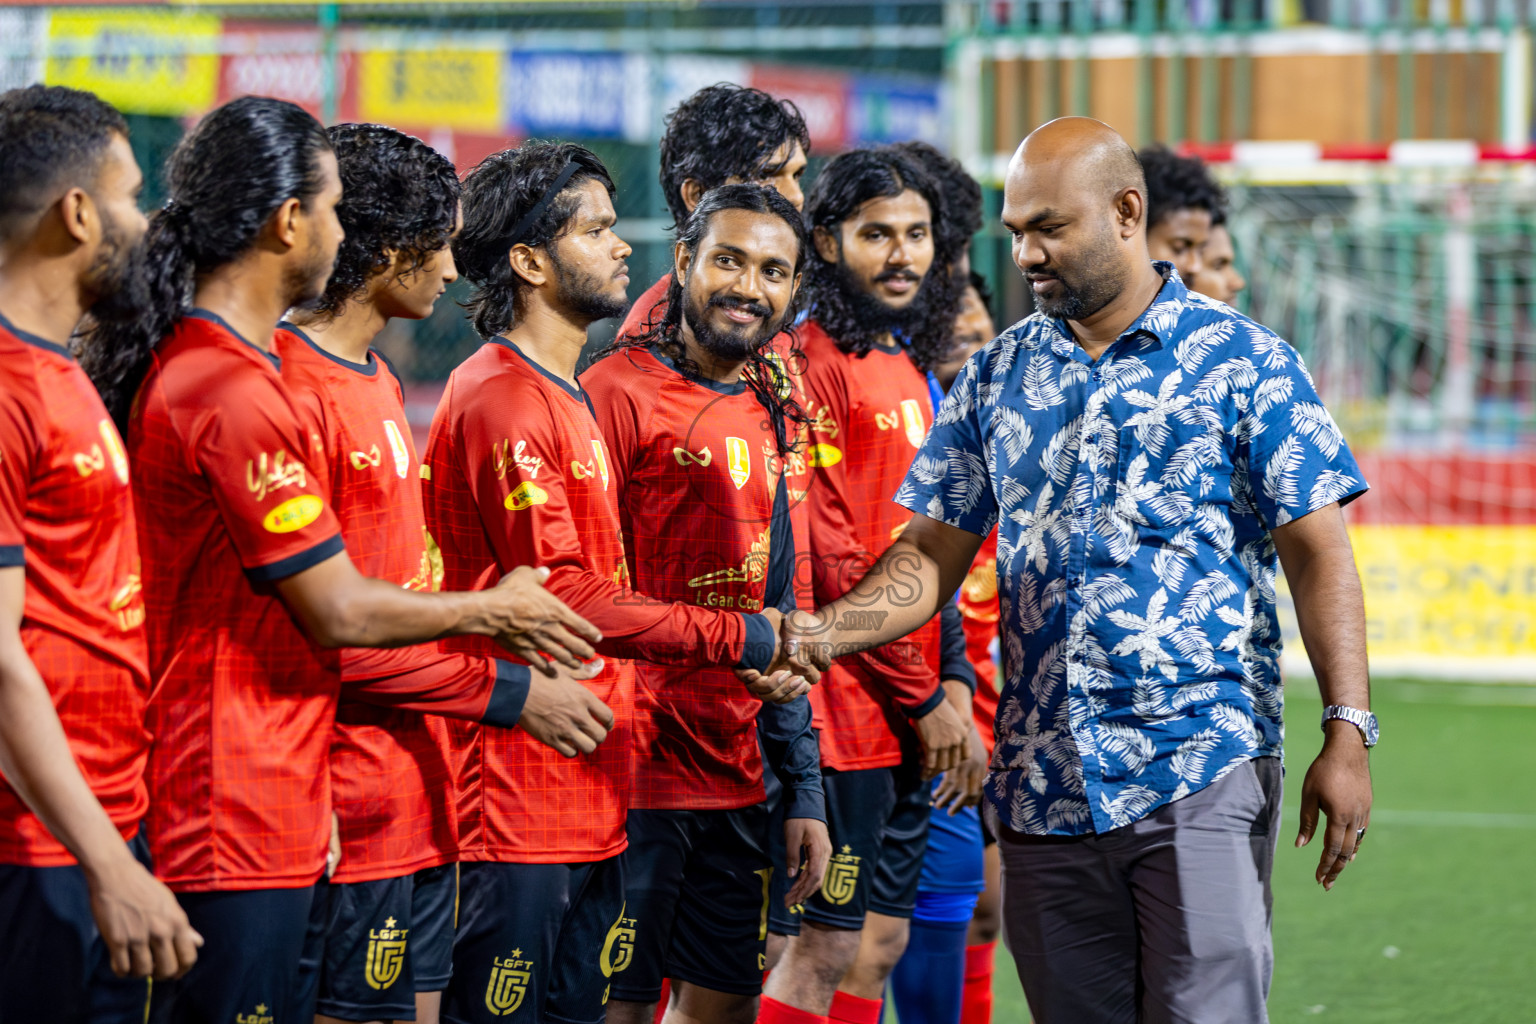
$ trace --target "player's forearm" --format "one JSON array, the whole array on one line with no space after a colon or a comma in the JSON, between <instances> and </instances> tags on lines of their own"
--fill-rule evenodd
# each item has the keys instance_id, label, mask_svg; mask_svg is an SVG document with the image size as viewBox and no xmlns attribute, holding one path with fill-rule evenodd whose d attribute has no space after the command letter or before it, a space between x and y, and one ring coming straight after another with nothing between
<instances>
[{"instance_id":1,"label":"player's forearm","mask_svg":"<svg viewBox=\"0 0 1536 1024\"><path fill-rule=\"evenodd\" d=\"M454 635L496 635L495 624L488 610L484 592L452 593L426 593L408 590L383 581L359 576L336 599L335 615L328 621L324 637L315 638L325 646L372 647L398 647L417 644Z\"/></svg>"},{"instance_id":2,"label":"player's forearm","mask_svg":"<svg viewBox=\"0 0 1536 1024\"><path fill-rule=\"evenodd\" d=\"M126 845L79 770L46 686L31 662L15 633L0 643L0 771L36 816L79 862L88 875L98 872L127 851Z\"/></svg>"},{"instance_id":3,"label":"player's forearm","mask_svg":"<svg viewBox=\"0 0 1536 1024\"><path fill-rule=\"evenodd\" d=\"M1342 516L1335 505L1274 530L1276 545L1294 601L1300 633L1315 674L1324 703L1369 709L1370 694L1363 592Z\"/></svg>"},{"instance_id":4,"label":"player's forearm","mask_svg":"<svg viewBox=\"0 0 1536 1024\"><path fill-rule=\"evenodd\" d=\"M951 593L958 580L946 591L940 565L917 546L903 538L897 540L845 594L815 611L815 627L797 625L797 631L808 641L829 644L834 657L866 651L886 645L917 630L941 610L945 594ZM797 624L810 622L806 616L796 616Z\"/></svg>"}]
</instances>

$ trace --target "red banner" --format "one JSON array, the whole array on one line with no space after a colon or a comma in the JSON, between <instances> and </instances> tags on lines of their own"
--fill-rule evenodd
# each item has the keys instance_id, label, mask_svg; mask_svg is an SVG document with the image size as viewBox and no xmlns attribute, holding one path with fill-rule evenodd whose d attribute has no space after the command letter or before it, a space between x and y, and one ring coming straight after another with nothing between
<instances>
[{"instance_id":1,"label":"red banner","mask_svg":"<svg viewBox=\"0 0 1536 1024\"><path fill-rule=\"evenodd\" d=\"M324 63L321 32L305 26L277 26L270 23L226 21L224 27L225 54L221 59L218 100L221 104L242 95L262 95L287 100L305 108L318 118L322 113L322 74ZM357 117L355 60L351 54L342 53L337 56L336 80L337 98L336 112L338 121L355 121Z\"/></svg>"},{"instance_id":2,"label":"red banner","mask_svg":"<svg viewBox=\"0 0 1536 1024\"><path fill-rule=\"evenodd\" d=\"M846 144L848 136L846 120L847 99L850 88L850 76L840 73L788 66L752 65L749 85L767 92L776 97L792 100L804 115L813 147L841 148Z\"/></svg>"}]
</instances>

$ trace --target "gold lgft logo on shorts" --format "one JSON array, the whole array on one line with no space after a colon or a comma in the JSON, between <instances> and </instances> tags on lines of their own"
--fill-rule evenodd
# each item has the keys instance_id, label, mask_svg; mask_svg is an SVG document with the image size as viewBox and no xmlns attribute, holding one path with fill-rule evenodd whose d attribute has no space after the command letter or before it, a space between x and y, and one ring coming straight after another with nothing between
<instances>
[{"instance_id":1,"label":"gold lgft logo on shorts","mask_svg":"<svg viewBox=\"0 0 1536 1024\"><path fill-rule=\"evenodd\" d=\"M254 1013L248 1013L237 1012L235 1019L235 1024L274 1024L276 1016L269 1012L269 1008L264 1002L256 1005Z\"/></svg>"},{"instance_id":2,"label":"gold lgft logo on shorts","mask_svg":"<svg viewBox=\"0 0 1536 1024\"><path fill-rule=\"evenodd\" d=\"M823 897L832 905L845 905L851 901L856 891L860 866L861 857L852 855L850 845L844 845L839 853L833 855L821 889Z\"/></svg>"},{"instance_id":3,"label":"gold lgft logo on shorts","mask_svg":"<svg viewBox=\"0 0 1536 1024\"><path fill-rule=\"evenodd\" d=\"M514 949L507 958L494 957L484 1002L490 1012L498 1016L506 1016L516 1011L523 1003L531 977L532 961L522 959L522 949Z\"/></svg>"},{"instance_id":4,"label":"gold lgft logo on shorts","mask_svg":"<svg viewBox=\"0 0 1536 1024\"><path fill-rule=\"evenodd\" d=\"M396 919L392 916L385 919L383 929L370 929L365 965L365 980L372 989L381 990L391 987L399 978L403 969L409 929L395 928Z\"/></svg>"}]
</instances>

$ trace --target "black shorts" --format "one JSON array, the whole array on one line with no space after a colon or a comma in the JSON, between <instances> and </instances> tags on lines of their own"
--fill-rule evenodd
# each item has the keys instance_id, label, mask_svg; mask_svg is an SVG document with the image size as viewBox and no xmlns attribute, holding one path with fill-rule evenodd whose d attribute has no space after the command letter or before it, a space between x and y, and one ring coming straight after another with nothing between
<instances>
[{"instance_id":1,"label":"black shorts","mask_svg":"<svg viewBox=\"0 0 1536 1024\"><path fill-rule=\"evenodd\" d=\"M177 893L178 900L205 942L191 971L180 980L153 984L150 1020L153 1024L201 1024L208 1021L245 1021L260 1024L298 1024L313 1010L305 1006L299 968L315 886L301 888Z\"/></svg>"},{"instance_id":2,"label":"black shorts","mask_svg":"<svg viewBox=\"0 0 1536 1024\"><path fill-rule=\"evenodd\" d=\"M895 767L846 771L824 770L823 780L833 857L821 889L808 898L800 915L777 914L774 931L792 935L799 934L798 917L824 925L853 930L862 929L865 916L870 911L897 918L912 917L928 835L930 815L930 784L923 781L917 765Z\"/></svg>"},{"instance_id":3,"label":"black shorts","mask_svg":"<svg viewBox=\"0 0 1536 1024\"><path fill-rule=\"evenodd\" d=\"M451 975L457 892L457 864L447 864L395 878L321 886L316 898L323 915L324 944L319 971L317 1013L345 1020L413 1019L415 1012L415 993L443 991Z\"/></svg>"},{"instance_id":4,"label":"black shorts","mask_svg":"<svg viewBox=\"0 0 1536 1024\"><path fill-rule=\"evenodd\" d=\"M627 818L629 846L626 852L626 919L634 934L634 954L624 969L613 976L612 998L647 1004L658 1000L664 978L679 980L711 990L756 997L761 990L772 865L768 851L771 815L764 803L739 809L631 809Z\"/></svg>"},{"instance_id":5,"label":"black shorts","mask_svg":"<svg viewBox=\"0 0 1536 1024\"><path fill-rule=\"evenodd\" d=\"M453 948L453 972L443 998L442 1019L453 1024L599 1024L604 1019L610 977L625 967L633 952L633 930L623 918L625 878L622 855L598 862L578 864L461 863L458 929Z\"/></svg>"},{"instance_id":6,"label":"black shorts","mask_svg":"<svg viewBox=\"0 0 1536 1024\"><path fill-rule=\"evenodd\" d=\"M92 915L87 880L78 865L52 867L0 864L0 1023L44 1021L66 1024L142 1024L150 992L146 979L120 979L113 974L107 951ZM148 847L141 834L129 843L132 854L148 868Z\"/></svg>"}]
</instances>

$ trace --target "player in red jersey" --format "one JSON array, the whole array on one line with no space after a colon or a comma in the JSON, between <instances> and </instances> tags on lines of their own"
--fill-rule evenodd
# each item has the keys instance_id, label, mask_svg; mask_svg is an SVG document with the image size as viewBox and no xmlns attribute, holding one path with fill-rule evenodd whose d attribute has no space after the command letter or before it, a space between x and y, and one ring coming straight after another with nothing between
<instances>
[{"instance_id":1,"label":"player in red jersey","mask_svg":"<svg viewBox=\"0 0 1536 1024\"><path fill-rule=\"evenodd\" d=\"M275 337L284 380L320 423L332 485L332 503L350 554L361 573L416 590L438 589L442 565L426 529L420 489L420 463L412 443L399 379L371 343L390 318L424 319L457 274L448 244L458 225L460 185L452 164L420 140L383 126L348 124L328 129L344 190L337 214L347 234L324 294L308 309L294 311ZM348 698L348 687L384 679L494 678L502 662L483 655L450 654L425 645L391 650L359 648L342 651L343 696L331 749L331 785L339 825L340 859L311 916L326 937L317 972L319 1021L411 1018L434 1023L450 971L457 884L457 832L447 720ZM612 716L585 687L574 684L531 690L518 727L568 755L595 748Z\"/></svg>"},{"instance_id":2,"label":"player in red jersey","mask_svg":"<svg viewBox=\"0 0 1536 1024\"><path fill-rule=\"evenodd\" d=\"M296 1020L295 977L314 887L324 868L331 823L327 759L340 683L336 647L405 645L456 633L513 634L554 617L591 629L529 579L511 578L479 594L424 594L360 575L343 549L318 425L297 407L270 352L274 325L284 310L321 294L343 235L334 210L342 192L332 148L321 126L297 105L249 96L210 112L179 145L168 164L169 203L151 219L147 247L149 300L132 316L101 319L87 339L114 397L128 395L141 371L128 434L143 561L153 684L147 720L154 737L147 778L157 800L147 821L156 868L208 941L198 963L184 979L154 990L157 1018L173 1022L271 1017L276 1024ZM504 725L514 724L532 683L527 669L438 691L430 706ZM408 700L415 687L391 691L386 681L379 698Z\"/></svg>"},{"instance_id":3,"label":"player in red jersey","mask_svg":"<svg viewBox=\"0 0 1536 1024\"><path fill-rule=\"evenodd\" d=\"M799 212L774 189L737 183L706 192L680 234L664 317L653 328L620 344L581 376L609 446L633 585L648 597L708 607L794 610L794 550L785 462L798 441L803 415L769 346L792 311L807 242ZM788 705L762 705L743 692L733 672L636 664L635 775L627 823L627 917L634 922L634 955L613 982L609 1024L651 1024L665 979L671 979L670 1021L753 1022L761 986L771 885L773 815L763 783L765 754L788 788L784 847L792 852L788 903L798 903L818 886L830 857L816 741L807 697Z\"/></svg>"},{"instance_id":4,"label":"player in red jersey","mask_svg":"<svg viewBox=\"0 0 1536 1024\"><path fill-rule=\"evenodd\" d=\"M136 203L143 180L128 144L126 123L118 112L89 93L37 85L0 94L0 357L0 772L0 917L0 1020L115 1023L142 1020L150 975L169 979L192 966L200 941L170 891L150 875L140 825L149 798L142 778L149 740L142 723L148 680L137 541L123 445L94 388L67 351L68 339L84 313L134 301L138 246L146 225Z\"/></svg>"},{"instance_id":5,"label":"player in red jersey","mask_svg":"<svg viewBox=\"0 0 1536 1024\"><path fill-rule=\"evenodd\" d=\"M810 508L817 604L846 592L895 537L906 518L892 499L932 421L932 398L924 371L948 344L958 301L953 275L929 271L952 266L956 254L935 243L935 225L946 213L939 189L921 167L893 149L856 151L837 157L824 168L806 203L816 251L806 277L812 316L801 330L816 476ZM874 652L839 659L814 693L834 858L823 888L805 904L803 923L767 984L762 1021L799 1020L826 1014L834 1021L876 1020L886 978L904 948L927 836L930 776L954 768L965 755L969 733L969 688L961 678L940 680L938 618L903 641ZM875 919L866 950L859 950L867 914Z\"/></svg>"},{"instance_id":6,"label":"player in red jersey","mask_svg":"<svg viewBox=\"0 0 1536 1024\"><path fill-rule=\"evenodd\" d=\"M631 771L632 656L679 665L778 667L777 610L748 613L653 601L629 590L610 455L574 371L590 323L623 311L629 246L613 234L612 180L598 159L580 146L531 143L484 160L465 180L463 229L453 245L456 263L477 287L469 308L484 345L452 374L434 420L428 446L425 497L429 528L441 547L448 586L481 586L528 557L553 568L548 587L603 629L607 668L588 684L616 713L614 733L594 754L566 762L515 733L469 727L458 731L465 760L460 776L461 913L443 1019L456 1022L496 1021L526 1005L533 1020L601 1021L609 977L633 953L632 932L624 919L623 850ZM775 672L760 690L768 699L791 699L807 690L805 680Z\"/></svg>"}]
</instances>

